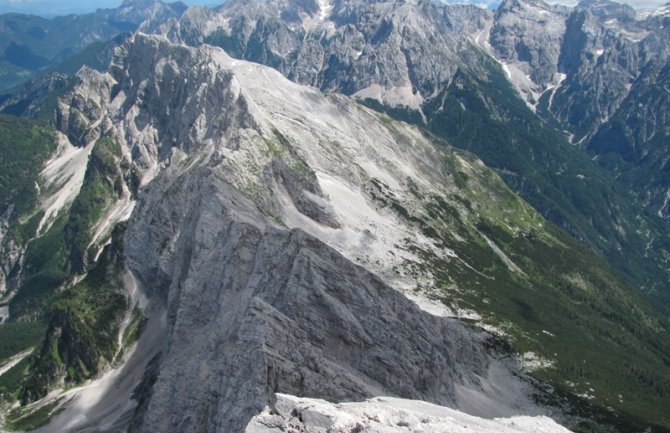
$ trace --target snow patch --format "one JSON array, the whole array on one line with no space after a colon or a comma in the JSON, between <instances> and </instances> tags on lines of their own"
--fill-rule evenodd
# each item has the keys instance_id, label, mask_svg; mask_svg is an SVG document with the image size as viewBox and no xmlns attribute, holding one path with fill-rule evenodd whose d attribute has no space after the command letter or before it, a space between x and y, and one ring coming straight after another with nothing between
<instances>
[{"instance_id":1,"label":"snow patch","mask_svg":"<svg viewBox=\"0 0 670 433\"><path fill-rule=\"evenodd\" d=\"M491 29L493 25L493 21L486 23L483 29L474 35L473 39L476 45L480 47L500 65L508 78L531 111L535 112L537 104L542 93L541 86L535 83L530 76L513 64L509 63L497 58L493 48L489 42Z\"/></svg>"},{"instance_id":2,"label":"snow patch","mask_svg":"<svg viewBox=\"0 0 670 433\"><path fill-rule=\"evenodd\" d=\"M300 13L302 21L302 27L306 30L311 30L320 26L325 27L330 30L335 28L335 24L330 19L334 6L331 2L331 0L316 0L319 7L318 13L312 16L311 16L304 12Z\"/></svg>"},{"instance_id":3,"label":"snow patch","mask_svg":"<svg viewBox=\"0 0 670 433\"><path fill-rule=\"evenodd\" d=\"M538 102L542 92L540 86L533 82L529 75L520 70L518 67L510 63L503 62L501 61L500 63L508 79L514 86L531 111L535 112L537 107Z\"/></svg>"},{"instance_id":4,"label":"snow patch","mask_svg":"<svg viewBox=\"0 0 670 433\"><path fill-rule=\"evenodd\" d=\"M548 103L548 109L551 111L552 106L554 97L557 91L568 76L564 73L557 73L554 78L555 84L548 86L546 90L551 92Z\"/></svg>"},{"instance_id":5,"label":"snow patch","mask_svg":"<svg viewBox=\"0 0 670 433\"><path fill-rule=\"evenodd\" d=\"M318 0L319 10L319 20L324 21L330 17L332 13L332 11L334 7L328 0Z\"/></svg>"}]
</instances>

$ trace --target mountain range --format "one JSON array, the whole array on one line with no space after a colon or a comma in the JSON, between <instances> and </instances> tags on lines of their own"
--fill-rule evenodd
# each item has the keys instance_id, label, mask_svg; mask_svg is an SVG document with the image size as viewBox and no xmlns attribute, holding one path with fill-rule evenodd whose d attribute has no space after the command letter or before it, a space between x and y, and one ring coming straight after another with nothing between
<instances>
[{"instance_id":1,"label":"mountain range","mask_svg":"<svg viewBox=\"0 0 670 433\"><path fill-rule=\"evenodd\" d=\"M131 23L88 38L59 39L29 82L0 98L0 135L3 155L0 196L0 342L2 410L6 430L157 432L399 431L407 427L453 432L464 426L482 431L668 431L670 397L668 184L668 7L642 12L608 1L587 1L573 8L547 5L539 0L504 0L496 10L415 0L230 0L217 9L127 0L121 8L68 19L85 23L71 34L85 34L102 20ZM1 29L12 47L24 36Z\"/></svg>"},{"instance_id":2,"label":"mountain range","mask_svg":"<svg viewBox=\"0 0 670 433\"><path fill-rule=\"evenodd\" d=\"M26 82L36 73L58 64L97 42L104 42L120 34L137 30L140 24L148 20L162 20L178 16L188 7L180 2L168 4L151 0L125 0L120 7L113 9L98 9L96 12L84 15L69 15L50 18L16 13L0 14L0 92L7 91Z\"/></svg>"}]
</instances>

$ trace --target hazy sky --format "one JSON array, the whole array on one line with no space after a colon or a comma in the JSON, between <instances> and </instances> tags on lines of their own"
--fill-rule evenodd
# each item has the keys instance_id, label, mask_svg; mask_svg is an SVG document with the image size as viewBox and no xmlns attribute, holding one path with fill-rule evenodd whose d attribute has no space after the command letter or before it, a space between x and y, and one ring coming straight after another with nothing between
<instances>
[{"instance_id":1,"label":"hazy sky","mask_svg":"<svg viewBox=\"0 0 670 433\"><path fill-rule=\"evenodd\" d=\"M121 0L0 0L0 13L11 12L18 12L36 14L46 16L60 15L74 13L84 13L91 12L98 8L108 8L117 7L121 4ZM670 0L625 0L623 1L635 7L647 7L660 6ZM222 4L225 0L181 0L185 3L190 4L201 4L212 6ZM469 2L477 4L497 4L500 0L446 0L450 3L462 3ZM572 5L576 4L579 0L549 0L548 3L558 3Z\"/></svg>"},{"instance_id":2,"label":"hazy sky","mask_svg":"<svg viewBox=\"0 0 670 433\"><path fill-rule=\"evenodd\" d=\"M114 8L120 6L123 0L0 0L0 13L11 12L19 12L50 16L74 13L78 14L92 12L99 8ZM208 5L212 6L222 4L224 0L180 0L187 4L193 4ZM168 3L174 0L163 0Z\"/></svg>"}]
</instances>

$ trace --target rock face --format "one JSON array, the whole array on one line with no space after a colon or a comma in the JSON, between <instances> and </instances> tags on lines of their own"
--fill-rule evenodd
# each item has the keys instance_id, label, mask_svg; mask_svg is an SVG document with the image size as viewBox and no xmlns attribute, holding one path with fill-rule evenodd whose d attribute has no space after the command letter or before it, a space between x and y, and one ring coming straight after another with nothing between
<instances>
[{"instance_id":1,"label":"rock face","mask_svg":"<svg viewBox=\"0 0 670 433\"><path fill-rule=\"evenodd\" d=\"M559 346L561 361L584 363L573 354L573 324L563 312L591 317L595 336L610 330L609 317L635 317L635 324L664 329L600 262L575 263L574 257L592 258L513 193L482 162L423 131L373 111L347 98L292 83L271 68L231 58L219 48L205 45L197 48L171 43L165 37L134 34L118 47L109 72L84 69L57 109L63 132L88 140L106 136L119 145L119 152L137 166L140 192L125 237L126 264L157 311L167 310L162 331L153 343L161 347L131 399L138 403L113 421L139 432L168 431L198 432L243 430L254 416L273 403L277 392L341 401L389 395L487 409L512 400L515 411L538 410L527 406L530 387L486 353L487 335L455 320L426 314L394 289L447 302L453 296L474 294L471 302L480 302L481 294L470 288L481 287L487 292L486 304L509 306L513 320L534 322L534 340L570 342ZM587 287L588 301L574 306L562 275L583 285L597 280L597 291ZM501 395L495 381L486 379L494 365L508 373L515 396ZM102 401L124 402L131 398L110 386ZM461 71L453 87L472 85L471 79ZM57 421L72 420L65 411ZM618 301L613 308L607 302L615 297Z\"/></svg>"},{"instance_id":2,"label":"rock face","mask_svg":"<svg viewBox=\"0 0 670 433\"><path fill-rule=\"evenodd\" d=\"M133 399L141 403L130 420L131 431L241 432L250 420L272 402L277 391L338 401L361 400L378 395L394 395L452 405L460 403L459 390L470 389L486 395L484 380L493 361L485 349L486 334L475 333L457 320L428 315L388 284L402 281L399 271L416 265L418 248L450 261L456 254L417 232L403 203L440 193L442 207L452 205L451 218L470 210L446 194L457 191L454 174L457 170L492 191L487 196L510 194L490 171L470 156L436 145L431 137L406 124L396 123L345 98L292 84L268 67L233 60L216 47L191 48L173 44L160 37L136 34L118 48L110 73L82 69L79 83L60 100L61 129L75 136L112 138L137 166L144 184L127 229L125 243L126 265L141 283L150 302L167 308L166 328L161 357L156 358ZM539 227L540 218L519 201L524 231ZM382 201L391 200L398 210L394 214L375 205L372 188ZM352 261L364 262L387 279L382 279ZM522 403L530 390L520 381ZM82 119L77 129L69 126L74 118Z\"/></svg>"},{"instance_id":3,"label":"rock face","mask_svg":"<svg viewBox=\"0 0 670 433\"><path fill-rule=\"evenodd\" d=\"M542 85L551 84L555 79L558 72L558 61L565 30L565 24L569 9L558 6L551 6L541 1L526 1L510 0L502 2L496 10L494 18L494 23L489 36L489 43L494 48L496 57L505 62L516 63L517 67L535 83Z\"/></svg>"},{"instance_id":4,"label":"rock face","mask_svg":"<svg viewBox=\"0 0 670 433\"><path fill-rule=\"evenodd\" d=\"M669 16L667 7L637 12L628 6L606 1L583 2L570 11L549 6L541 2L504 2L497 11L490 41L496 55L503 61L529 75L532 83L521 83L544 94L544 102L539 105L573 135L572 142L579 142L609 170L653 212L662 218L668 219L667 200L670 183L664 167L668 157L665 146L660 143L668 137L667 71L670 52Z\"/></svg>"},{"instance_id":5,"label":"rock face","mask_svg":"<svg viewBox=\"0 0 670 433\"><path fill-rule=\"evenodd\" d=\"M181 17L151 28L174 41L196 46L210 44L222 47L233 57L270 65L293 81L353 96L396 117L426 126L453 145L477 153L487 165L501 172L507 184L550 220L596 250L644 293L668 297L666 259L668 246L657 240L667 238L668 227L658 218L668 214L667 193L670 183L659 170L667 159L660 142L666 138L663 103L649 105L654 112L645 113L644 133L636 135L638 121L627 113L616 114L630 94L625 110L631 112L647 101L634 96L656 88L642 83L653 81L651 70L661 70L668 58L667 9L660 9L643 16L627 6L605 1L584 2L573 9L548 5L541 1L512 0L504 2L495 14L472 7L442 5L426 1L369 1L347 0L319 2L275 1L230 1L217 10L190 9ZM630 174L631 165L617 162L617 152L599 153L613 147L640 149L639 164L643 169ZM613 121L607 128L606 143L591 143L602 124ZM655 306L664 311L667 301L654 299ZM617 126L624 117L631 120L623 130ZM658 252L647 258L646 244ZM598 204L592 196L608 197ZM621 252L638 251L624 258ZM576 149L570 142L585 146Z\"/></svg>"},{"instance_id":6,"label":"rock face","mask_svg":"<svg viewBox=\"0 0 670 433\"><path fill-rule=\"evenodd\" d=\"M202 168L173 179L168 173L155 181L132 219L126 239L129 266L154 294L167 300L169 330L158 374L140 431L224 432L242 431L247 422L273 400L275 391L339 401L361 400L376 395L394 395L446 404L455 403L455 384L473 384L485 371L488 362L480 341L456 321L431 316L364 269L353 264L320 241L299 230L288 230L266 223L250 201L234 191L211 170Z\"/></svg>"},{"instance_id":7,"label":"rock face","mask_svg":"<svg viewBox=\"0 0 670 433\"><path fill-rule=\"evenodd\" d=\"M432 95L437 87L450 80L460 63L471 63L467 50L470 36L481 30L490 17L490 13L474 6L446 7L427 1L400 1L366 2L340 0L320 2L272 1L229 1L218 11L190 10L178 21L164 26L161 30L174 40L196 45L205 42L223 47L232 56L273 66L294 81L314 86L326 91L335 91L350 95L360 92L359 96L372 98L391 105L401 105L419 108L423 98Z\"/></svg>"},{"instance_id":8,"label":"rock face","mask_svg":"<svg viewBox=\"0 0 670 433\"><path fill-rule=\"evenodd\" d=\"M326 431L334 433L348 433L352 431L387 433L402 433L408 431L428 431L436 433L456 433L466 431L475 431L479 433L568 433L568 430L547 418L515 417L503 419L484 420L466 415L457 411L421 402L389 398L377 398L362 403L334 404L319 400L300 398L288 395L280 394L272 408L253 418L245 430L246 433L274 433L296 431L311 433Z\"/></svg>"}]
</instances>

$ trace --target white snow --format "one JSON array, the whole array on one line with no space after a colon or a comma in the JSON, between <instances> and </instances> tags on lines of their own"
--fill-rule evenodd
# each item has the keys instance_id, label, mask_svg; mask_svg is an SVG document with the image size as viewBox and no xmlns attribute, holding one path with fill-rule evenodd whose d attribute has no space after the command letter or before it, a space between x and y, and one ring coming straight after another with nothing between
<instances>
[{"instance_id":1,"label":"white snow","mask_svg":"<svg viewBox=\"0 0 670 433\"><path fill-rule=\"evenodd\" d=\"M302 21L302 27L307 30L311 30L317 27L325 27L330 30L335 29L335 24L330 19L334 6L331 2L333 0L317 0L317 1L319 7L318 14L311 16L303 11L300 14Z\"/></svg>"},{"instance_id":2,"label":"white snow","mask_svg":"<svg viewBox=\"0 0 670 433\"><path fill-rule=\"evenodd\" d=\"M82 148L74 147L63 134L59 133L58 138L58 149L55 157L47 163L41 174L44 183L42 189L47 191L51 190L55 191L46 198L42 204L45 214L38 226L38 234L44 233L54 221L62 209L71 204L78 194L84 179L89 156L93 146L89 145Z\"/></svg>"},{"instance_id":3,"label":"white snow","mask_svg":"<svg viewBox=\"0 0 670 433\"><path fill-rule=\"evenodd\" d=\"M493 26L493 20L488 20L484 25L481 30L474 35L474 40L475 44L481 48L486 52L491 55L493 50L489 42L490 36L491 31Z\"/></svg>"},{"instance_id":4,"label":"white snow","mask_svg":"<svg viewBox=\"0 0 670 433\"><path fill-rule=\"evenodd\" d=\"M604 22L605 26L634 43L638 43L648 36L650 32L643 30L631 28L630 26L626 27L616 19L614 17L613 19L609 19Z\"/></svg>"},{"instance_id":5,"label":"white snow","mask_svg":"<svg viewBox=\"0 0 670 433\"><path fill-rule=\"evenodd\" d=\"M654 8L645 8L636 10L636 19L641 20L647 19L651 17L662 17L670 15L670 5L668 4L662 6Z\"/></svg>"},{"instance_id":6,"label":"white snow","mask_svg":"<svg viewBox=\"0 0 670 433\"><path fill-rule=\"evenodd\" d=\"M246 429L246 433L253 433L281 431L268 426L289 422L297 411L302 421L293 421L303 423L305 433L327 432L338 433L356 431L382 433L428 432L441 433L463 433L467 432L488 433L568 433L569 431L549 418L542 416L533 417L525 416L517 416L505 418L486 419L466 414L457 410L424 402L390 397L377 397L363 402L334 404L323 400L304 398L283 394L276 394L277 401L273 412L268 408L251 420Z\"/></svg>"},{"instance_id":7,"label":"white snow","mask_svg":"<svg viewBox=\"0 0 670 433\"><path fill-rule=\"evenodd\" d=\"M651 13L651 16L665 16L670 15L670 5L666 5L662 7L655 10Z\"/></svg>"},{"instance_id":8,"label":"white snow","mask_svg":"<svg viewBox=\"0 0 670 433\"><path fill-rule=\"evenodd\" d=\"M490 34L493 25L493 21L489 21L479 32L474 35L473 39L476 45L480 47L493 59L500 64L508 79L516 89L522 99L533 112L535 112L537 104L542 93L542 88L532 80L528 74L520 69L524 65L507 62L496 57L494 50L489 42ZM545 10L541 12L547 13Z\"/></svg>"}]
</instances>

